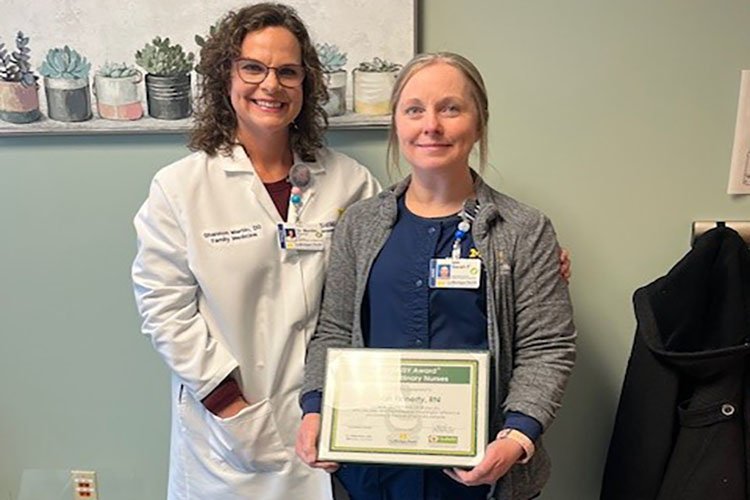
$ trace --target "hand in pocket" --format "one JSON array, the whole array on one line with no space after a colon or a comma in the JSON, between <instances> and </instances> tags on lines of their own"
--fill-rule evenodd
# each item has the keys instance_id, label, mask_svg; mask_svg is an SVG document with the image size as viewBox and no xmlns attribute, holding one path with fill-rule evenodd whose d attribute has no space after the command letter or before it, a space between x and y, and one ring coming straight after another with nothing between
<instances>
[{"instance_id":1,"label":"hand in pocket","mask_svg":"<svg viewBox=\"0 0 750 500\"><path fill-rule=\"evenodd\" d=\"M276 425L271 405L269 399L264 399L245 408L232 417L225 419L220 418L206 411L206 419L211 432L209 436L209 444L219 457L235 469L245 472L271 472L281 470L290 459L289 455L283 444Z\"/></svg>"}]
</instances>

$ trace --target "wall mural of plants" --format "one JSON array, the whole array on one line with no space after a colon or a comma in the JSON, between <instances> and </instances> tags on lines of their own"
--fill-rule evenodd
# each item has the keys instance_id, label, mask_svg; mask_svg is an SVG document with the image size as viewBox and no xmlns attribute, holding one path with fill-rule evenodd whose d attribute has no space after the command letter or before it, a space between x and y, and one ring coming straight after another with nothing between
<instances>
[{"instance_id":1,"label":"wall mural of plants","mask_svg":"<svg viewBox=\"0 0 750 500\"><path fill-rule=\"evenodd\" d=\"M89 120L92 116L91 99L88 79L91 64L75 50L66 45L61 48L54 48L49 50L39 70L44 77L45 90L47 101L49 118L64 122L77 122Z\"/></svg>"},{"instance_id":2,"label":"wall mural of plants","mask_svg":"<svg viewBox=\"0 0 750 500\"><path fill-rule=\"evenodd\" d=\"M93 90L96 97L99 116L104 119L113 120L139 120L143 115L143 109L138 90L138 85L143 79L142 73L132 65L123 62L119 63L113 63L107 62L95 73Z\"/></svg>"},{"instance_id":3,"label":"wall mural of plants","mask_svg":"<svg viewBox=\"0 0 750 500\"><path fill-rule=\"evenodd\" d=\"M342 52L340 48L334 44L322 43L315 46L325 74L327 87L329 98L324 107L329 116L339 116L346 113L347 105L346 100L347 78L347 73L345 66L349 60L346 52Z\"/></svg>"},{"instance_id":4,"label":"wall mural of plants","mask_svg":"<svg viewBox=\"0 0 750 500\"><path fill-rule=\"evenodd\" d=\"M106 62L95 72L93 86L89 79L91 64L87 58L69 45L49 49L38 70L43 78L48 118L60 122L83 122L93 118L91 92L95 94L98 117L105 120L122 121L138 120L145 115L138 85L144 80L143 74L134 64ZM145 90L149 117L162 120L177 120L189 117L192 112L191 77L195 56L192 52L185 52L180 44L174 44L167 38L157 36L135 53L134 60L145 72ZM0 120L15 124L31 123L42 119L39 104L39 77L35 74L30 61L30 38L19 31L15 39L15 51L0 42Z\"/></svg>"},{"instance_id":5,"label":"wall mural of plants","mask_svg":"<svg viewBox=\"0 0 750 500\"><path fill-rule=\"evenodd\" d=\"M175 120L188 117L192 113L191 98L191 73L194 63L194 56L192 52L185 53L180 44L172 44L169 38L162 39L158 36L140 50L135 53L135 59L138 65L146 70L146 89L149 115L155 118L167 120Z\"/></svg>"},{"instance_id":6,"label":"wall mural of plants","mask_svg":"<svg viewBox=\"0 0 750 500\"><path fill-rule=\"evenodd\" d=\"M376 116L387 115L389 111L389 99L397 75L402 65L376 56L370 61L363 61L352 71L353 89L353 102L352 111L359 114ZM324 107L330 116L340 116L347 112L346 94L348 74L345 68L348 61L347 53L342 51L336 44L318 43L315 47L324 70L329 94L329 99Z\"/></svg>"},{"instance_id":7,"label":"wall mural of plants","mask_svg":"<svg viewBox=\"0 0 750 500\"><path fill-rule=\"evenodd\" d=\"M385 115L389 113L389 106L390 94L401 66L401 64L391 62L376 56L370 61L362 61L353 72L354 90L354 112L373 115Z\"/></svg>"},{"instance_id":8,"label":"wall mural of plants","mask_svg":"<svg viewBox=\"0 0 750 500\"><path fill-rule=\"evenodd\" d=\"M139 83L144 80L148 115L153 118L163 120L177 120L189 117L192 112L191 74L195 67L195 55L169 39L157 36L133 54L135 63L145 71L145 75L134 65L124 62L116 63L106 62L95 72L92 89L96 99L98 116L102 119L128 121L137 120L145 116L139 93ZM64 45L49 50L39 69L44 81L48 118L63 122L80 122L93 118L89 77L91 63L74 48ZM38 79L30 64L29 38L19 31L16 37L16 50L10 51L0 42L0 119L12 123L31 123L41 118L38 100ZM387 115L390 92L401 65L376 57L369 61L364 61L351 71L353 83L353 100L352 111L364 115ZM347 114L348 55L335 44L317 43L316 48L325 73L329 97L324 107L330 118ZM195 34L195 42L201 48L207 39ZM216 25L209 27L208 38L214 34Z\"/></svg>"},{"instance_id":9,"label":"wall mural of plants","mask_svg":"<svg viewBox=\"0 0 750 500\"><path fill-rule=\"evenodd\" d=\"M24 36L20 30L15 37L15 50L10 52L0 41L0 119L11 123L22 124L35 122L41 118L41 114L39 110L38 85L38 78L34 73L30 63L29 37Z\"/></svg>"},{"instance_id":10,"label":"wall mural of plants","mask_svg":"<svg viewBox=\"0 0 750 500\"><path fill-rule=\"evenodd\" d=\"M25 0L8 0L10 14L0 19L0 134L61 133L80 131L181 131L189 129L193 112L193 101L200 91L203 76L196 71L200 50L216 31L219 17L236 6L234 0L219 0L215 3L190 4L198 10L185 17L175 13L175 7L187 12L183 0L165 0L171 7L157 5L141 0L103 7L97 12L74 10L54 16L37 16ZM328 0L288 0L308 22L324 71L329 97L324 106L333 126L387 126L388 98L398 69L414 52L415 3L401 0L383 0L389 7L342 4ZM94 29L112 20L119 8L132 13L136 3L140 17L137 23L123 23L129 33L119 33L116 25ZM371 29L366 33L355 27L365 16ZM39 0L48 3L55 10L55 0ZM173 26L168 30L161 31L160 26ZM377 28L396 27L394 31ZM69 0L74 6L80 0Z\"/></svg>"}]
</instances>

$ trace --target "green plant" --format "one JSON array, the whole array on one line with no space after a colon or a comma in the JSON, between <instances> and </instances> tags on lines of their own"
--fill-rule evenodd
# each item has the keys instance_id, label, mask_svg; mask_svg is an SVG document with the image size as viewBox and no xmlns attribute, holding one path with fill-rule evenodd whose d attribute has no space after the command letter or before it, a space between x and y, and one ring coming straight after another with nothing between
<instances>
[{"instance_id":1,"label":"green plant","mask_svg":"<svg viewBox=\"0 0 750 500\"><path fill-rule=\"evenodd\" d=\"M323 72L332 73L342 70L346 64L348 60L346 52L341 52L338 46L334 44L322 43L324 44L316 44L315 46L318 56L323 67Z\"/></svg>"},{"instance_id":2,"label":"green plant","mask_svg":"<svg viewBox=\"0 0 750 500\"><path fill-rule=\"evenodd\" d=\"M49 78L78 79L82 79L87 78L91 67L90 63L75 50L66 45L62 48L54 48L49 50L39 70L42 75Z\"/></svg>"},{"instance_id":3,"label":"green plant","mask_svg":"<svg viewBox=\"0 0 750 500\"><path fill-rule=\"evenodd\" d=\"M36 84L37 76L33 72L30 61L29 37L25 37L20 30L15 38L15 42L17 50L9 54L4 43L0 43L0 80L8 82L19 82L24 86L29 87Z\"/></svg>"},{"instance_id":4,"label":"green plant","mask_svg":"<svg viewBox=\"0 0 750 500\"><path fill-rule=\"evenodd\" d=\"M194 38L195 42L198 46L202 48L205 44L206 43L206 39L201 36L197 34L196 34ZM218 22L210 26L209 30L209 34L208 36L209 38L214 36L218 28Z\"/></svg>"},{"instance_id":5,"label":"green plant","mask_svg":"<svg viewBox=\"0 0 750 500\"><path fill-rule=\"evenodd\" d=\"M372 61L368 62L361 62L357 69L364 72L390 72L397 71L401 68L401 64L393 63L386 60L378 57L374 57Z\"/></svg>"},{"instance_id":6,"label":"green plant","mask_svg":"<svg viewBox=\"0 0 750 500\"><path fill-rule=\"evenodd\" d=\"M194 37L195 42L199 47L201 51L206 44L207 39L197 34ZM218 29L219 21L209 27L209 33L207 38L211 38L215 35ZM196 72L200 74L201 72L199 65L196 65Z\"/></svg>"},{"instance_id":7,"label":"green plant","mask_svg":"<svg viewBox=\"0 0 750 500\"><path fill-rule=\"evenodd\" d=\"M126 63L114 63L106 62L97 72L98 75L111 78L122 78L134 76L138 74L138 70L133 66Z\"/></svg>"},{"instance_id":8,"label":"green plant","mask_svg":"<svg viewBox=\"0 0 750 500\"><path fill-rule=\"evenodd\" d=\"M137 64L143 68L150 74L158 76L174 76L183 75L188 73L193 69L194 54L190 52L186 54L180 44L171 44L169 38L163 38L156 36L151 43L147 43L143 48L135 53L135 59Z\"/></svg>"}]
</instances>

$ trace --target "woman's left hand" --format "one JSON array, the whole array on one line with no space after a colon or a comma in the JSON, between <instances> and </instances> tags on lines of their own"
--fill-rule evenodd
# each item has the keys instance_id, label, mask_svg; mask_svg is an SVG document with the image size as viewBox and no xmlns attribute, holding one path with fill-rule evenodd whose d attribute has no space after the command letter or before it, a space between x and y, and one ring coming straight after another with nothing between
<instances>
[{"instance_id":1,"label":"woman's left hand","mask_svg":"<svg viewBox=\"0 0 750 500\"><path fill-rule=\"evenodd\" d=\"M468 486L487 485L494 484L500 478L505 475L508 471L525 453L522 447L516 442L510 439L502 439L491 442L486 450L484 459L476 466L469 470L456 468L450 469L443 469L445 473L456 481Z\"/></svg>"},{"instance_id":2,"label":"woman's left hand","mask_svg":"<svg viewBox=\"0 0 750 500\"><path fill-rule=\"evenodd\" d=\"M334 473L339 467L339 463L331 462L318 461L317 456L317 442L320 431L320 425L321 417L319 413L308 413L303 418L298 432L295 446L296 452L299 458L310 467L322 469L329 473Z\"/></svg>"}]
</instances>

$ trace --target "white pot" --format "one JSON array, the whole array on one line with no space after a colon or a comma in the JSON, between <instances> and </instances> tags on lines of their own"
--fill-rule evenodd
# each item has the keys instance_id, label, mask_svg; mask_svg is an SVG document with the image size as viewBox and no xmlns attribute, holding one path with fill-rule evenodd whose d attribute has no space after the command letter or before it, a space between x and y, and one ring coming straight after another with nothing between
<instances>
[{"instance_id":1,"label":"white pot","mask_svg":"<svg viewBox=\"0 0 750 500\"><path fill-rule=\"evenodd\" d=\"M143 117L143 109L138 90L138 84L142 79L142 73L138 72L136 75L116 78L99 75L95 75L94 88L94 93L97 99L97 107L99 114L102 118L114 120L135 120Z\"/></svg>"},{"instance_id":2,"label":"white pot","mask_svg":"<svg viewBox=\"0 0 750 500\"><path fill-rule=\"evenodd\" d=\"M324 73L327 88L329 95L329 100L324 104L324 108L329 116L339 116L346 113L346 96L347 74L346 70L341 70L331 73Z\"/></svg>"},{"instance_id":3,"label":"white pot","mask_svg":"<svg viewBox=\"0 0 750 500\"><path fill-rule=\"evenodd\" d=\"M385 72L366 72L355 69L353 72L354 96L354 112L369 115L386 115L390 113L389 106L390 97L394 83L399 71Z\"/></svg>"}]
</instances>

